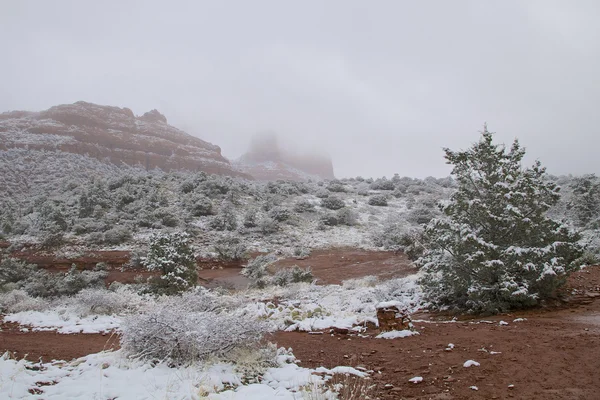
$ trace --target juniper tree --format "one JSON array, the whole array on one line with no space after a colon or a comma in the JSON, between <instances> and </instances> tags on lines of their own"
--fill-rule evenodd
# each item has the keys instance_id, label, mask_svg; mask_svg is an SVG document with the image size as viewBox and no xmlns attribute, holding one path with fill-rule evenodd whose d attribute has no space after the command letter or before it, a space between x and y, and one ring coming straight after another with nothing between
<instances>
[{"instance_id":1,"label":"juniper tree","mask_svg":"<svg viewBox=\"0 0 600 400\"><path fill-rule=\"evenodd\" d=\"M509 150L503 145L493 144L493 135L484 127L480 140L467 150L455 152L445 148L447 163L453 165L452 174L458 185L457 191L441 208L447 218L433 220L425 227L426 251L418 261L425 271L422 279L425 295L437 306L444 305L477 312L496 312L535 305L552 295L555 289L563 283L568 273L575 267L574 262L582 253L582 248L577 242L580 237L566 226L549 218L546 213L559 199L559 189L554 183L544 180L545 170L538 161L525 170L520 164L526 152L515 139Z\"/></svg>"},{"instance_id":2,"label":"juniper tree","mask_svg":"<svg viewBox=\"0 0 600 400\"><path fill-rule=\"evenodd\" d=\"M600 182L594 174L591 174L576 178L571 185L573 192L573 198L568 207L573 210L575 214L577 224L580 226L585 226L596 219L600 216Z\"/></svg>"},{"instance_id":3,"label":"juniper tree","mask_svg":"<svg viewBox=\"0 0 600 400\"><path fill-rule=\"evenodd\" d=\"M189 236L185 233L177 233L153 235L150 239L150 246L148 254L143 263L146 268L151 271L159 271L161 275L150 279L149 282L153 291L159 294L175 294L180 293L194 286L197 282L198 278L195 259Z\"/></svg>"}]
</instances>

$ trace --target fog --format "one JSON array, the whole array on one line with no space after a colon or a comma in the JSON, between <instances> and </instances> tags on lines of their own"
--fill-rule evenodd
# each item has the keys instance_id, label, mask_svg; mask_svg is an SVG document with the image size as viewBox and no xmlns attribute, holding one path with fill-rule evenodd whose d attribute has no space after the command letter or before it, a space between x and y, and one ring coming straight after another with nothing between
<instances>
[{"instance_id":1,"label":"fog","mask_svg":"<svg viewBox=\"0 0 600 400\"><path fill-rule=\"evenodd\" d=\"M500 141L510 143L516 136L528 150L528 163L539 158L552 174L600 173L599 145L600 107L600 3L596 1L347 1L205 1L201 2L115 1L91 2L69 1L1 1L0 6L0 111L21 109L36 110L80 100L131 108L138 115L155 107L168 117L169 123L221 147L225 156L234 159L245 153L255 132L274 131L289 148L313 149L331 154L336 176L446 176L450 170L443 160L443 147L464 148L476 140L485 121Z\"/></svg>"}]
</instances>

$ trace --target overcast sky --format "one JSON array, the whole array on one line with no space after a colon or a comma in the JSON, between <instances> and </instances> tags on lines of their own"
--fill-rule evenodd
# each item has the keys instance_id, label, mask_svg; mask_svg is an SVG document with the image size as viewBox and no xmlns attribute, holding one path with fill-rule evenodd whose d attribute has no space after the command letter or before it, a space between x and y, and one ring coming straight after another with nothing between
<instances>
[{"instance_id":1,"label":"overcast sky","mask_svg":"<svg viewBox=\"0 0 600 400\"><path fill-rule=\"evenodd\" d=\"M517 136L528 151L529 162L537 158L554 174L600 173L600 1L348 1L93 1L46 1L0 0L0 111L21 109L36 110L80 100L131 108L138 115L155 108L167 116L169 123L222 147L224 155L233 159L243 154L253 133L271 129L296 146L323 151L332 156L336 176L390 176L394 173L415 177L446 176L451 169L444 162L442 148L462 149L476 141L484 121L500 142L510 143Z\"/></svg>"}]
</instances>

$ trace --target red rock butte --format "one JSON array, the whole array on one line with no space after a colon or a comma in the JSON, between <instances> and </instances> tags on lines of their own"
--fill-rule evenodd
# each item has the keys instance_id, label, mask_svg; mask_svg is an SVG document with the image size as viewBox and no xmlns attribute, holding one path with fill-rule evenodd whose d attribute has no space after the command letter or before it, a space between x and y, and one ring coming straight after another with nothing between
<instances>
[{"instance_id":1,"label":"red rock butte","mask_svg":"<svg viewBox=\"0 0 600 400\"><path fill-rule=\"evenodd\" d=\"M234 164L239 170L252 175L255 179L267 181L282 179L300 181L310 179L320 180L323 179L335 179L332 161L328 156L315 153L298 153L282 150L278 143L277 135L270 133L256 135L253 139L249 151L237 160Z\"/></svg>"},{"instance_id":2,"label":"red rock butte","mask_svg":"<svg viewBox=\"0 0 600 400\"><path fill-rule=\"evenodd\" d=\"M207 173L235 176L252 177L233 168L229 161L222 156L220 147L188 134L168 124L166 117L156 110L150 111L141 116L136 117L130 109L99 105L80 101L73 104L59 105L40 112L13 111L0 114L0 149L21 148L70 152L85 155L117 164L140 165L149 170L159 168L165 171L180 170L203 171Z\"/></svg>"}]
</instances>

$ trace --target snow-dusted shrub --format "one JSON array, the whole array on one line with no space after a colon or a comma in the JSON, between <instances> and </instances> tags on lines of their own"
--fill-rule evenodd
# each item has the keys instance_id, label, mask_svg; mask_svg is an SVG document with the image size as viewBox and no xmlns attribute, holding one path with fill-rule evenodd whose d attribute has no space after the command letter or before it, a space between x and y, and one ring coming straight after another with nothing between
<instances>
[{"instance_id":1,"label":"snow-dusted shrub","mask_svg":"<svg viewBox=\"0 0 600 400\"><path fill-rule=\"evenodd\" d=\"M103 289L82 289L75 297L75 301L81 315L98 314L117 314L134 308L136 295L121 288L118 290L114 291Z\"/></svg>"},{"instance_id":2,"label":"snow-dusted shrub","mask_svg":"<svg viewBox=\"0 0 600 400\"><path fill-rule=\"evenodd\" d=\"M342 288L349 290L354 290L360 288L369 287L373 287L379 284L379 277L370 275L371 276L364 276L366 277L350 279L342 281Z\"/></svg>"},{"instance_id":3,"label":"snow-dusted shrub","mask_svg":"<svg viewBox=\"0 0 600 400\"><path fill-rule=\"evenodd\" d=\"M214 249L217 254L219 259L225 261L235 261L245 259L247 256L247 247L238 237L229 236L218 239L214 246Z\"/></svg>"},{"instance_id":4,"label":"snow-dusted shrub","mask_svg":"<svg viewBox=\"0 0 600 400\"><path fill-rule=\"evenodd\" d=\"M319 219L319 225L326 227L331 226L335 226L339 225L339 221L337 215L333 213L326 213L322 215L321 215Z\"/></svg>"},{"instance_id":5,"label":"snow-dusted shrub","mask_svg":"<svg viewBox=\"0 0 600 400\"><path fill-rule=\"evenodd\" d=\"M309 257L311 253L311 249L304 247L295 247L292 253L293 257L299 260L305 259Z\"/></svg>"},{"instance_id":6,"label":"snow-dusted shrub","mask_svg":"<svg viewBox=\"0 0 600 400\"><path fill-rule=\"evenodd\" d=\"M269 217L265 217L260 220L260 221L258 225L258 228L261 233L265 235L273 234L279 230L279 225L276 221Z\"/></svg>"},{"instance_id":7,"label":"snow-dusted shrub","mask_svg":"<svg viewBox=\"0 0 600 400\"><path fill-rule=\"evenodd\" d=\"M129 241L132 237L131 231L126 227L122 226L118 226L109 230L104 233L104 240L107 244L116 245Z\"/></svg>"},{"instance_id":8,"label":"snow-dusted shrub","mask_svg":"<svg viewBox=\"0 0 600 400\"><path fill-rule=\"evenodd\" d=\"M36 297L48 297L71 296L86 288L97 288L104 287L104 281L107 275L107 271L97 270L88 270L78 271L74 263L69 272L65 274L61 273L50 273L44 270L39 269L26 280L22 282L22 288L30 295Z\"/></svg>"},{"instance_id":9,"label":"snow-dusted shrub","mask_svg":"<svg viewBox=\"0 0 600 400\"><path fill-rule=\"evenodd\" d=\"M207 197L203 195L199 194L195 194L188 200L188 204L187 206L191 214L196 217L212 215L214 213L213 204L211 200Z\"/></svg>"},{"instance_id":10,"label":"snow-dusted shrub","mask_svg":"<svg viewBox=\"0 0 600 400\"><path fill-rule=\"evenodd\" d=\"M313 282L314 278L310 267L303 269L295 265L288 268L283 268L277 271L273 276L271 281L276 285L281 286L286 286L292 283L297 283L304 282L309 283Z\"/></svg>"},{"instance_id":11,"label":"snow-dusted shrub","mask_svg":"<svg viewBox=\"0 0 600 400\"><path fill-rule=\"evenodd\" d=\"M386 206L388 205L387 196L383 195L372 195L368 200L368 204L374 206Z\"/></svg>"},{"instance_id":12,"label":"snow-dusted shrub","mask_svg":"<svg viewBox=\"0 0 600 400\"><path fill-rule=\"evenodd\" d=\"M437 216L437 214L434 209L426 207L421 206L414 208L408 213L406 217L407 221L411 222L411 223L420 225L429 223L433 218Z\"/></svg>"},{"instance_id":13,"label":"snow-dusted shrub","mask_svg":"<svg viewBox=\"0 0 600 400\"><path fill-rule=\"evenodd\" d=\"M327 188L330 192L341 193L343 193L347 191L346 188L341 182L337 181L332 181L328 184Z\"/></svg>"},{"instance_id":14,"label":"snow-dusted shrub","mask_svg":"<svg viewBox=\"0 0 600 400\"><path fill-rule=\"evenodd\" d=\"M24 261L15 258L5 257L0 262L0 288L1 288L8 284L21 282L31 277L38 269L37 265L29 264Z\"/></svg>"},{"instance_id":15,"label":"snow-dusted shrub","mask_svg":"<svg viewBox=\"0 0 600 400\"><path fill-rule=\"evenodd\" d=\"M314 204L309 201L305 199L300 199L302 200L297 201L295 205L294 206L294 211L298 213L310 212L314 212L315 208Z\"/></svg>"},{"instance_id":16,"label":"snow-dusted shrub","mask_svg":"<svg viewBox=\"0 0 600 400\"><path fill-rule=\"evenodd\" d=\"M163 226L168 227L175 227L179 225L179 220L176 214L176 210L171 208L163 207L159 208L153 212L153 217L160 222Z\"/></svg>"},{"instance_id":17,"label":"snow-dusted shrub","mask_svg":"<svg viewBox=\"0 0 600 400\"><path fill-rule=\"evenodd\" d=\"M0 293L0 313L15 313L25 311L42 311L46 308L47 304L45 301L38 298L33 298L26 292L22 290L11 290L10 292L4 293Z\"/></svg>"},{"instance_id":18,"label":"snow-dusted shrub","mask_svg":"<svg viewBox=\"0 0 600 400\"><path fill-rule=\"evenodd\" d=\"M342 208L336 212L337 225L354 226L358 224L358 213L350 208Z\"/></svg>"},{"instance_id":19,"label":"snow-dusted shrub","mask_svg":"<svg viewBox=\"0 0 600 400\"><path fill-rule=\"evenodd\" d=\"M187 310L165 305L159 305L145 314L131 315L124 319L121 327L122 331L121 344L123 351L131 357L152 360L163 361L178 365L204 361L210 358L224 358L229 356L235 351L245 348L249 349L258 347L263 336L267 329L266 325L241 312L232 311L220 312L191 312Z\"/></svg>"},{"instance_id":20,"label":"snow-dusted shrub","mask_svg":"<svg viewBox=\"0 0 600 400\"><path fill-rule=\"evenodd\" d=\"M433 219L425 229L425 254L417 261L423 268L424 275L421 281L426 296L434 305L454 307L479 312L495 312L535 305L552 295L557 287L564 283L569 272L576 268L575 260L582 255L582 247L577 243L580 237L565 226L547 217L547 212L560 198L556 184L544 179L545 170L538 161L532 167L524 169L520 166L525 153L516 139L508 152L504 146L492 144L493 135L485 129L480 140L466 151L456 152L446 149L446 158L454 167L452 173L458 182L458 189L443 209L448 219Z\"/></svg>"},{"instance_id":21,"label":"snow-dusted shrub","mask_svg":"<svg viewBox=\"0 0 600 400\"><path fill-rule=\"evenodd\" d=\"M333 210L337 210L342 208L345 207L345 203L343 199L333 196L329 196L331 197L323 198L321 201L321 206L328 209Z\"/></svg>"},{"instance_id":22,"label":"snow-dusted shrub","mask_svg":"<svg viewBox=\"0 0 600 400\"><path fill-rule=\"evenodd\" d=\"M594 174L590 174L575 178L570 186L573 192L571 201L568 205L568 208L573 210L575 215L575 221L578 226L583 227L600 217L600 181Z\"/></svg>"},{"instance_id":23,"label":"snow-dusted shrub","mask_svg":"<svg viewBox=\"0 0 600 400\"><path fill-rule=\"evenodd\" d=\"M269 282L269 275L268 266L272 264L277 261L277 257L273 254L269 254L265 255L260 255L253 259L245 266L241 272L241 274L249 279L251 287L264 288Z\"/></svg>"},{"instance_id":24,"label":"snow-dusted shrub","mask_svg":"<svg viewBox=\"0 0 600 400\"><path fill-rule=\"evenodd\" d=\"M64 242L64 233L60 231L44 231L40 236L40 243L43 248L52 248L61 246Z\"/></svg>"},{"instance_id":25,"label":"snow-dusted shrub","mask_svg":"<svg viewBox=\"0 0 600 400\"><path fill-rule=\"evenodd\" d=\"M288 220L290 218L291 214L290 210L286 208L281 206L276 206L278 207L274 207L268 212L268 216L274 220L274 221L281 222Z\"/></svg>"},{"instance_id":26,"label":"snow-dusted shrub","mask_svg":"<svg viewBox=\"0 0 600 400\"><path fill-rule=\"evenodd\" d=\"M329 191L323 188L319 188L315 193L315 196L319 198L324 199L329 197L330 193Z\"/></svg>"},{"instance_id":27,"label":"snow-dusted shrub","mask_svg":"<svg viewBox=\"0 0 600 400\"><path fill-rule=\"evenodd\" d=\"M243 223L244 227L249 228L253 228L257 226L258 224L258 210L254 208L249 208L244 215L243 219Z\"/></svg>"},{"instance_id":28,"label":"snow-dusted shrub","mask_svg":"<svg viewBox=\"0 0 600 400\"><path fill-rule=\"evenodd\" d=\"M196 284L198 278L194 253L188 233L175 232L170 234L161 234L153 235L150 239L149 251L143 263L146 268L151 271L159 271L161 275L157 277L150 277L149 282L152 292L159 294L175 294L187 290Z\"/></svg>"},{"instance_id":29,"label":"snow-dusted shrub","mask_svg":"<svg viewBox=\"0 0 600 400\"><path fill-rule=\"evenodd\" d=\"M375 180L372 184L371 182L370 188L373 190L393 190L395 189L394 182L385 178Z\"/></svg>"},{"instance_id":30,"label":"snow-dusted shrub","mask_svg":"<svg viewBox=\"0 0 600 400\"><path fill-rule=\"evenodd\" d=\"M237 218L232 204L227 201L221 208L216 216L210 221L209 225L212 229L220 231L234 231L237 227Z\"/></svg>"}]
</instances>

